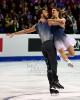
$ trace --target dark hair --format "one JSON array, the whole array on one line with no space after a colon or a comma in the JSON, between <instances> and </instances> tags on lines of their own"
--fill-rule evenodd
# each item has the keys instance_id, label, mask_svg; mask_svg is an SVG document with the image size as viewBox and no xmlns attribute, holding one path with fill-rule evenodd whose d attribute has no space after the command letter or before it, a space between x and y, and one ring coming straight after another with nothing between
<instances>
[{"instance_id":1,"label":"dark hair","mask_svg":"<svg viewBox=\"0 0 80 100\"><path fill-rule=\"evenodd\" d=\"M39 20L41 17L41 13L42 15L43 10L45 10L45 8L40 8L38 11L38 15L37 16Z\"/></svg>"},{"instance_id":2,"label":"dark hair","mask_svg":"<svg viewBox=\"0 0 80 100\"><path fill-rule=\"evenodd\" d=\"M63 18L62 17L61 9L56 7L52 7L52 9L56 9L59 13L59 18Z\"/></svg>"},{"instance_id":3,"label":"dark hair","mask_svg":"<svg viewBox=\"0 0 80 100\"><path fill-rule=\"evenodd\" d=\"M53 8L52 6L52 9L56 9L59 13L61 9L56 7L55 5Z\"/></svg>"}]
</instances>

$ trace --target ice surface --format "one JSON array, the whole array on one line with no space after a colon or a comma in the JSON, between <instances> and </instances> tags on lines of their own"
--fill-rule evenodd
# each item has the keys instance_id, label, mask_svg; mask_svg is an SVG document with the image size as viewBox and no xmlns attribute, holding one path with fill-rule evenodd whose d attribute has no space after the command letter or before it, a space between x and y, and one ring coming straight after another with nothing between
<instances>
[{"instance_id":1,"label":"ice surface","mask_svg":"<svg viewBox=\"0 0 80 100\"><path fill-rule=\"evenodd\" d=\"M48 85L49 85L48 82L46 72L46 65L44 61L36 61L20 62L12 62L0 63L0 100L80 100L80 61L79 61L75 60L77 61L72 61L74 64L74 68L72 68L68 67L66 63L61 61L59 61L58 66L58 74L60 82L65 88L64 90L58 90L60 91L59 95L55 95L51 96L49 92Z\"/></svg>"}]
</instances>

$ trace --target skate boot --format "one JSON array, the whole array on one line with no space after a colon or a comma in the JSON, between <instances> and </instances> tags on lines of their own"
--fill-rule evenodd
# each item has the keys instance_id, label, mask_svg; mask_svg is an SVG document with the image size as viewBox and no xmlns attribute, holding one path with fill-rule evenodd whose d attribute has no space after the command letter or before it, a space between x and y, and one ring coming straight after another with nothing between
<instances>
[{"instance_id":1,"label":"skate boot","mask_svg":"<svg viewBox=\"0 0 80 100\"><path fill-rule=\"evenodd\" d=\"M50 94L58 94L59 92L59 91L53 88L50 88Z\"/></svg>"},{"instance_id":2,"label":"skate boot","mask_svg":"<svg viewBox=\"0 0 80 100\"><path fill-rule=\"evenodd\" d=\"M50 94L58 94L59 92L59 91L55 89L51 84L50 87Z\"/></svg>"},{"instance_id":3,"label":"skate boot","mask_svg":"<svg viewBox=\"0 0 80 100\"><path fill-rule=\"evenodd\" d=\"M73 63L71 62L69 62L68 65L70 67L74 67Z\"/></svg>"},{"instance_id":4,"label":"skate boot","mask_svg":"<svg viewBox=\"0 0 80 100\"><path fill-rule=\"evenodd\" d=\"M69 67L74 67L73 63L68 59L67 62Z\"/></svg>"},{"instance_id":5,"label":"skate boot","mask_svg":"<svg viewBox=\"0 0 80 100\"><path fill-rule=\"evenodd\" d=\"M64 89L64 87L58 82L60 81L57 81L53 82L52 86L53 88Z\"/></svg>"}]
</instances>

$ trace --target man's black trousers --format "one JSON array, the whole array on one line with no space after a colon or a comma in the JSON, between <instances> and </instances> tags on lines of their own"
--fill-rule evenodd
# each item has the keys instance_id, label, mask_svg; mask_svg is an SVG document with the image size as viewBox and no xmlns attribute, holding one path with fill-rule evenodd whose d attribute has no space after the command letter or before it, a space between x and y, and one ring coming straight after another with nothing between
<instances>
[{"instance_id":1,"label":"man's black trousers","mask_svg":"<svg viewBox=\"0 0 80 100\"><path fill-rule=\"evenodd\" d=\"M47 74L50 86L53 82L58 81L57 70L57 54L56 49L54 45L54 42L51 40L49 40L45 42L42 44L42 52L44 56L47 66Z\"/></svg>"}]
</instances>

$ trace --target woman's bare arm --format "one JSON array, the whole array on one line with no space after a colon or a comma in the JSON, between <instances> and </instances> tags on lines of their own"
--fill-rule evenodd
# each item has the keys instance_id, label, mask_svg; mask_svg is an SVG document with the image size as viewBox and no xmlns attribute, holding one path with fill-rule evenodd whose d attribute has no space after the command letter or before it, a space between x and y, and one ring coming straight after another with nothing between
<instances>
[{"instance_id":1,"label":"woman's bare arm","mask_svg":"<svg viewBox=\"0 0 80 100\"><path fill-rule=\"evenodd\" d=\"M61 27L65 28L65 20L59 19L48 19L48 23L50 26L53 25L59 25Z\"/></svg>"}]
</instances>

